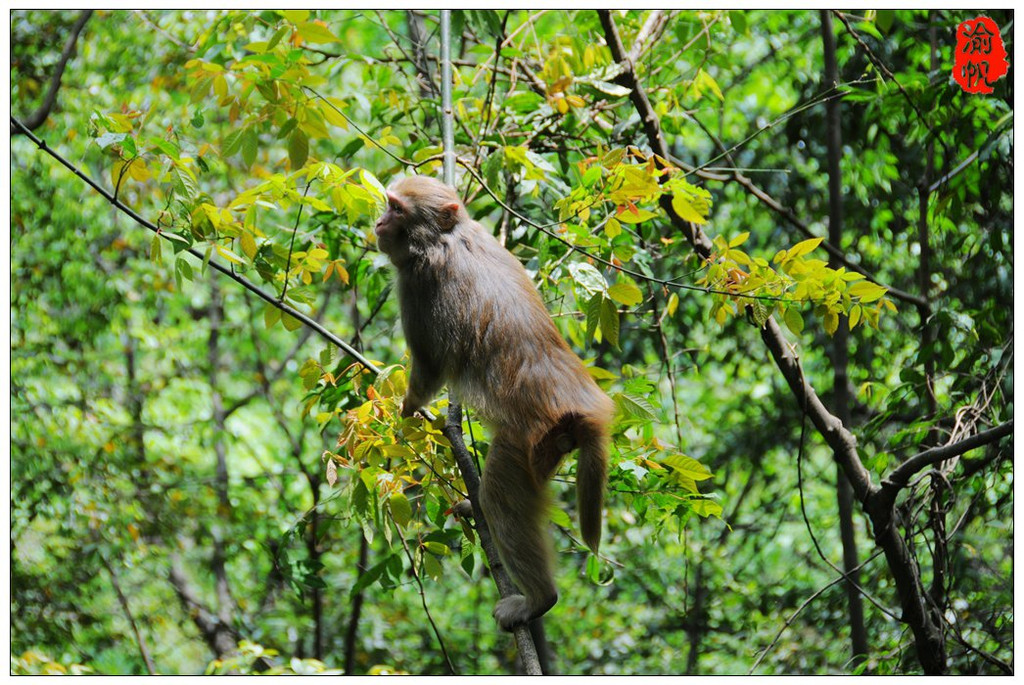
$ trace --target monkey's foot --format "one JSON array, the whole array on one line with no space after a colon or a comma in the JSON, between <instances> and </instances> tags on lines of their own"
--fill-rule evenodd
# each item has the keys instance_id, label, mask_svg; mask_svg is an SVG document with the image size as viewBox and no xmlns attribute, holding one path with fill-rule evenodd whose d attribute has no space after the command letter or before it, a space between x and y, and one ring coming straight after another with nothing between
<instances>
[{"instance_id":1,"label":"monkey's foot","mask_svg":"<svg viewBox=\"0 0 1024 685\"><path fill-rule=\"evenodd\" d=\"M473 510L471 501L469 499L465 499L458 502L451 507L451 511L460 518L473 519Z\"/></svg>"},{"instance_id":2,"label":"monkey's foot","mask_svg":"<svg viewBox=\"0 0 1024 685\"><path fill-rule=\"evenodd\" d=\"M493 611L493 615L502 629L507 631L511 631L529 621L532 613L527 600L525 596L516 594L499 600Z\"/></svg>"},{"instance_id":3,"label":"monkey's foot","mask_svg":"<svg viewBox=\"0 0 1024 685\"><path fill-rule=\"evenodd\" d=\"M524 595L516 594L501 599L496 605L492 613L502 630L510 631L547 612L557 601L557 594L553 594L550 598L542 602L532 604Z\"/></svg>"}]
</instances>

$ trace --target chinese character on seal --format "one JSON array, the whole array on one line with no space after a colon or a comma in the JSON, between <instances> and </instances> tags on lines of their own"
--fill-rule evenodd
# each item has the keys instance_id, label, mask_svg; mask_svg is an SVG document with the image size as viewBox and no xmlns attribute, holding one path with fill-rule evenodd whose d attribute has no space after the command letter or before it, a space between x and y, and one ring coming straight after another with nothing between
<instances>
[{"instance_id":1,"label":"chinese character on seal","mask_svg":"<svg viewBox=\"0 0 1024 685\"><path fill-rule=\"evenodd\" d=\"M994 21L987 17L980 17L973 20L963 22L957 27L955 57L952 73L954 79L966 93L988 94L993 92L992 84L1007 73L1008 67L1006 50L998 27Z\"/></svg>"}]
</instances>

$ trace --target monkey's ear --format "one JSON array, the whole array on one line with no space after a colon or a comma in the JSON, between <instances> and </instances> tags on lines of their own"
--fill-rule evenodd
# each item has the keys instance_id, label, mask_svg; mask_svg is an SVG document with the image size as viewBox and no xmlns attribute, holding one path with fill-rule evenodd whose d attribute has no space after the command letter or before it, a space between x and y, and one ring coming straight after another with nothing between
<instances>
[{"instance_id":1,"label":"monkey's ear","mask_svg":"<svg viewBox=\"0 0 1024 685\"><path fill-rule=\"evenodd\" d=\"M438 211L438 223L441 228L446 231L451 230L457 223L460 206L459 202L453 202L441 206Z\"/></svg>"}]
</instances>

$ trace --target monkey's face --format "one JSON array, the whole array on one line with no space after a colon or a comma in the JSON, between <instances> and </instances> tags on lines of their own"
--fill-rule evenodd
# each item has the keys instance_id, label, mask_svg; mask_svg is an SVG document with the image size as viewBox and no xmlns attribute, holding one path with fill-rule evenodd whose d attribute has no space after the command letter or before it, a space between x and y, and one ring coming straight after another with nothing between
<instances>
[{"instance_id":1,"label":"monkey's face","mask_svg":"<svg viewBox=\"0 0 1024 685\"><path fill-rule=\"evenodd\" d=\"M408 226L410 221L409 210L404 201L392 192L387 192L388 203L387 209L377 222L374 229L379 249L386 254L392 255L398 247L408 241Z\"/></svg>"},{"instance_id":2,"label":"monkey's face","mask_svg":"<svg viewBox=\"0 0 1024 685\"><path fill-rule=\"evenodd\" d=\"M442 235L452 230L460 220L469 219L453 189L429 177L414 176L400 180L393 184L387 193L388 207L375 226L378 248L389 256L393 264L400 267L422 254L438 243Z\"/></svg>"}]
</instances>

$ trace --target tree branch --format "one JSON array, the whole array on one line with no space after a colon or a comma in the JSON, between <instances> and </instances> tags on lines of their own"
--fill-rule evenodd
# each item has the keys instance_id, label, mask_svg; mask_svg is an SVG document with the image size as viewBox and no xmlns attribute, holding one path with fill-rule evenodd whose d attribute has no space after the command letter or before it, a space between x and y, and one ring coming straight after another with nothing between
<instances>
[{"instance_id":1,"label":"tree branch","mask_svg":"<svg viewBox=\"0 0 1024 685\"><path fill-rule=\"evenodd\" d=\"M930 466L961 455L971 450L999 440L1013 433L1013 419L1004 423L960 441L947 445L931 448L911 457L904 462L882 481L880 496L884 496L894 500L898 491L907 486L911 478L920 471Z\"/></svg>"},{"instance_id":2,"label":"tree branch","mask_svg":"<svg viewBox=\"0 0 1024 685\"><path fill-rule=\"evenodd\" d=\"M461 407L451 402L443 433L452 445L452 451L463 479L473 511L475 527L495 584L498 588L500 597L504 598L519 593L505 570L501 562L479 502L479 490L480 482L474 462L465 445L461 426L462 418ZM514 636L521 660L528 675L542 675L538 653L530 632L528 625L521 625L514 630Z\"/></svg>"},{"instance_id":3,"label":"tree branch","mask_svg":"<svg viewBox=\"0 0 1024 685\"><path fill-rule=\"evenodd\" d=\"M237 648L238 644L237 636L233 628L223 622L201 602L188 579L179 553L172 552L170 559L171 563L168 577L177 595L205 641L212 651L218 656L228 653Z\"/></svg>"},{"instance_id":4,"label":"tree branch","mask_svg":"<svg viewBox=\"0 0 1024 685\"><path fill-rule=\"evenodd\" d=\"M103 555L99 555L102 564L110 576L112 585L135 638L136 643L149 675L157 675L157 670L145 641L131 611L128 600L121 587L118 576L114 568Z\"/></svg>"},{"instance_id":5,"label":"tree branch","mask_svg":"<svg viewBox=\"0 0 1024 685\"><path fill-rule=\"evenodd\" d=\"M855 437L825 407L811 385L806 381L800 364L774 319L770 317L761 331L761 337L797 399L829 446L875 526L876 543L882 548L896 583L905 621L914 633L918 658L927 674L945 673L947 666L941 628L930 611L917 567L903 538L892 524L892 509L874 497L878 490L857 454ZM623 69L618 82L630 89L630 99L639 115L652 151L667 161L667 145L661 134L659 121L628 59L618 34L611 11L599 9L599 16L612 57ZM701 258L707 258L711 253L711 242L699 227L678 217L671 205L671 199L663 195L661 204L672 224L683 233Z\"/></svg>"},{"instance_id":6,"label":"tree branch","mask_svg":"<svg viewBox=\"0 0 1024 685\"><path fill-rule=\"evenodd\" d=\"M37 110L24 119L24 126L31 130L35 130L43 124L54 107L64 71L73 53L77 40L93 11L89 9L81 12L72 29L63 49L61 56L51 77L50 85L41 105ZM16 135L22 132L12 122L11 135Z\"/></svg>"},{"instance_id":7,"label":"tree branch","mask_svg":"<svg viewBox=\"0 0 1024 685\"><path fill-rule=\"evenodd\" d=\"M323 338L343 350L367 370L376 375L381 372L377 367L348 343L338 337L308 315L280 301L273 295L269 294L247 279L211 259L208 263L210 267L226 276L274 307L295 318L316 332ZM12 127L17 128L34 142L36 146L59 162L105 198L109 202L140 225L168 240L162 229L142 217L50 147L19 120L11 116ZM183 250L201 261L206 261L206 256L194 248Z\"/></svg>"},{"instance_id":8,"label":"tree branch","mask_svg":"<svg viewBox=\"0 0 1024 685\"><path fill-rule=\"evenodd\" d=\"M632 64L636 63L644 52L648 43L654 43L661 35L667 25L670 16L665 14L662 10L654 10L649 15L634 40L634 44L629 54L629 59Z\"/></svg>"}]
</instances>

